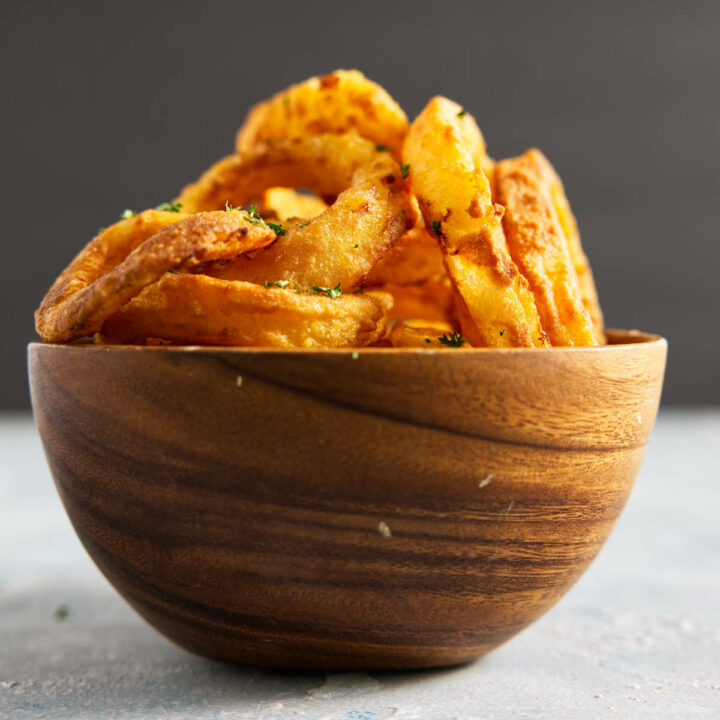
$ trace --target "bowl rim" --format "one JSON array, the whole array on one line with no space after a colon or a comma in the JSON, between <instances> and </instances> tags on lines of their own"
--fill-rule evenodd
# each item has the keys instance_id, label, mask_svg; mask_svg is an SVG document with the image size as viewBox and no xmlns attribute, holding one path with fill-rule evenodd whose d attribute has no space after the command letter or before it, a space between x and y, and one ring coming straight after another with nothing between
<instances>
[{"instance_id":1,"label":"bowl rim","mask_svg":"<svg viewBox=\"0 0 720 720\"><path fill-rule=\"evenodd\" d=\"M463 348L462 352L449 352L456 348L421 348L368 347L284 348L212 345L171 345L95 344L90 338L70 343L47 343L40 341L31 341L28 345L28 350L39 348L58 350L109 352L129 351L133 352L188 353L196 354L207 353L229 353L241 355L329 355L334 356L351 355L355 357L362 355L374 356L419 355L431 357L440 354L444 357L466 357L475 355L548 354L588 352L606 354L634 348L667 348L668 342L663 336L634 329L628 330L605 328L608 344L595 346L529 348L517 347L503 348L473 347Z\"/></svg>"}]
</instances>

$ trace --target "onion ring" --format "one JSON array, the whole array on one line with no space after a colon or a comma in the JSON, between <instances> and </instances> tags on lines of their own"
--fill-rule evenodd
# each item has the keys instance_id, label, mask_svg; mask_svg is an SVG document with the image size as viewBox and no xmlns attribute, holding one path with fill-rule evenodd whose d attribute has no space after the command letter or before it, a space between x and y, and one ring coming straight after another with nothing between
<instances>
[{"instance_id":1,"label":"onion ring","mask_svg":"<svg viewBox=\"0 0 720 720\"><path fill-rule=\"evenodd\" d=\"M323 135L314 137L279 141L268 147L262 147L242 158L235 156L223 160L203 175L198 182L186 188L178 199L187 207L203 209L224 204L228 200L234 204L242 205L261 195L267 187L279 186L308 187L323 196L340 193L333 205L309 222L290 226L273 246L251 258L241 257L226 265L203 268L203 272L214 277L259 283L287 281L292 289L308 290L315 286L334 286L340 283L344 292L350 292L359 286L373 266L415 221L416 217L407 186L397 163L389 152L377 150L372 142L353 135Z\"/></svg>"},{"instance_id":2,"label":"onion ring","mask_svg":"<svg viewBox=\"0 0 720 720\"><path fill-rule=\"evenodd\" d=\"M336 298L320 295L299 294L291 290L263 287L252 283L219 280L202 275L179 274L166 276L146 289L107 320L102 329L103 336L129 342L135 342L149 337L186 343L275 347L281 348L366 346L380 338L385 330L387 313L393 298L383 293L367 293L363 295L342 295Z\"/></svg>"},{"instance_id":3,"label":"onion ring","mask_svg":"<svg viewBox=\"0 0 720 720\"><path fill-rule=\"evenodd\" d=\"M462 115L462 107L445 98L437 97L432 99L410 127L403 149L403 160L409 167L409 173L427 226L442 240L447 270L454 284L464 299L474 326L466 335L475 337L479 345L501 347L542 347L548 344L527 282L519 272L508 251L501 221L502 208L493 204L489 182L483 171L475 162L474 152L465 139L469 131L463 127L473 119Z\"/></svg>"},{"instance_id":4,"label":"onion ring","mask_svg":"<svg viewBox=\"0 0 720 720\"><path fill-rule=\"evenodd\" d=\"M273 230L242 212L214 212L182 217L177 214L147 211L137 217L117 224L96 237L61 275L43 300L36 314L36 330L45 342L68 342L98 331L106 319L145 288L155 282L169 270L192 267L207 261L235 257L240 253L261 248L275 240L276 236Z\"/></svg>"},{"instance_id":5,"label":"onion ring","mask_svg":"<svg viewBox=\"0 0 720 720\"><path fill-rule=\"evenodd\" d=\"M539 151L531 150L521 156L499 162L495 174L495 185L498 201L506 207L503 223L511 256L529 282L543 326L554 346L598 345L590 315L584 305L568 243L554 206L551 188Z\"/></svg>"},{"instance_id":6,"label":"onion ring","mask_svg":"<svg viewBox=\"0 0 720 720\"><path fill-rule=\"evenodd\" d=\"M399 152L408 124L406 115L384 88L369 80L358 70L338 70L330 74L311 78L301 83L294 85L252 108L238 133L236 143L237 151L242 154L261 144L288 137L303 137L325 133L343 133L354 132L378 144Z\"/></svg>"}]
</instances>

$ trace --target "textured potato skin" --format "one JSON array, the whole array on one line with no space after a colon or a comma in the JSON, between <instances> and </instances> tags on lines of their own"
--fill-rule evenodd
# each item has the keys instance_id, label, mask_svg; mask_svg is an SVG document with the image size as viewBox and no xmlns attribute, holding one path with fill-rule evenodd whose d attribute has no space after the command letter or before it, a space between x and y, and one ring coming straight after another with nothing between
<instances>
[{"instance_id":1,"label":"textured potato skin","mask_svg":"<svg viewBox=\"0 0 720 720\"><path fill-rule=\"evenodd\" d=\"M529 150L530 155L543 184L550 190L550 195L561 226L568 243L568 248L575 272L577 276L582 301L592 321L595 338L601 344L605 342L603 316L598 297L591 268L583 249L576 220L572 211L561 180L551 163L540 150Z\"/></svg>"},{"instance_id":2,"label":"textured potato skin","mask_svg":"<svg viewBox=\"0 0 720 720\"><path fill-rule=\"evenodd\" d=\"M497 199L506 209L503 221L510 254L528 282L535 298L542 324L552 344L557 346L596 345L597 341L591 318L584 305L567 240L556 211L543 157L537 150L530 150L520 157L499 161L495 173L495 184Z\"/></svg>"},{"instance_id":3,"label":"textured potato skin","mask_svg":"<svg viewBox=\"0 0 720 720\"><path fill-rule=\"evenodd\" d=\"M274 241L276 235L269 227L253 223L245 212L217 212L186 216L175 213L160 213L148 211L140 216L121 223L96 237L61 275L43 300L36 314L36 328L39 335L47 342L68 342L98 331L107 317L170 270L198 265L204 261L235 257L240 253L261 248Z\"/></svg>"},{"instance_id":4,"label":"textured potato skin","mask_svg":"<svg viewBox=\"0 0 720 720\"><path fill-rule=\"evenodd\" d=\"M459 292L464 299L474 326L471 334L479 345L494 347L542 347L548 345L530 288L509 255L502 224L502 208L493 204L490 185L484 172L475 162L476 151L468 145L466 124L474 121L466 115L461 117L462 107L445 98L437 97L432 99L410 127L403 148L403 161L408 165L413 187L419 201L426 227L441 238L448 272Z\"/></svg>"},{"instance_id":5,"label":"textured potato skin","mask_svg":"<svg viewBox=\"0 0 720 720\"><path fill-rule=\"evenodd\" d=\"M252 108L238 133L236 143L237 151L242 154L261 144L288 137L305 137L323 133L346 133L353 132L378 144L386 146L399 153L408 125L406 114L385 90L356 70L337 70L330 74L311 78L301 83L294 85Z\"/></svg>"},{"instance_id":6,"label":"textured potato skin","mask_svg":"<svg viewBox=\"0 0 720 720\"><path fill-rule=\"evenodd\" d=\"M140 342L149 337L187 343L292 348L366 346L380 338L385 331L387 311L392 303L391 297L382 293L367 293L363 295L343 295L334 299L324 295L297 294L293 291L273 287L267 288L252 283L219 280L202 275L179 274L166 276L145 290L106 321L102 329L103 336L127 342Z\"/></svg>"}]
</instances>

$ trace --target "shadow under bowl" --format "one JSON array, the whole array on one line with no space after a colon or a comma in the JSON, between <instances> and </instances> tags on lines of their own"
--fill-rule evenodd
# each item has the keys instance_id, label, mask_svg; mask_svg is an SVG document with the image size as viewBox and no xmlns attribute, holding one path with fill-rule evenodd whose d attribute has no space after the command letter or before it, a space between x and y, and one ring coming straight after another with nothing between
<instances>
[{"instance_id":1,"label":"shadow under bowl","mask_svg":"<svg viewBox=\"0 0 720 720\"><path fill-rule=\"evenodd\" d=\"M471 660L509 639L550 608L582 574L606 540L628 497L656 416L664 372L667 343L661 337L614 330L606 347L535 350L275 350L204 347L116 347L30 344L29 363L33 408L56 486L79 538L108 580L151 625L183 647L209 657L279 668L328 669L405 669L449 665Z\"/></svg>"}]
</instances>

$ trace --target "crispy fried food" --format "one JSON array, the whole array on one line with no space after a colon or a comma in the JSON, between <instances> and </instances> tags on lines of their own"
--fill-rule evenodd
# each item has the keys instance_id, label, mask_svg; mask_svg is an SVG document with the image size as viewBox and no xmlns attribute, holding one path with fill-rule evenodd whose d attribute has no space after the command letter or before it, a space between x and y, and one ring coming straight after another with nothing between
<instances>
[{"instance_id":1,"label":"crispy fried food","mask_svg":"<svg viewBox=\"0 0 720 720\"><path fill-rule=\"evenodd\" d=\"M452 325L454 321L453 312L453 292L451 283L445 275L425 282L414 285L400 285L389 283L379 288L393 296L394 304L388 316L392 319L419 319L423 321L442 322Z\"/></svg>"},{"instance_id":2,"label":"crispy fried food","mask_svg":"<svg viewBox=\"0 0 720 720\"><path fill-rule=\"evenodd\" d=\"M302 83L294 85L252 108L237 136L236 149L242 154L261 144L289 137L304 137L325 133L356 133L380 145L387 146L399 153L408 125L407 117L401 108L385 90L356 70L338 70L330 74L311 78Z\"/></svg>"},{"instance_id":3,"label":"crispy fried food","mask_svg":"<svg viewBox=\"0 0 720 720\"><path fill-rule=\"evenodd\" d=\"M223 181L226 192L218 197L229 195L234 203L244 204L254 192L247 188L263 189L255 174L265 177L277 164L285 178L291 177L291 184L309 187L318 191L318 178L323 187L319 192L326 195L328 189L340 193L332 206L310 221L287 226L284 233L273 246L253 257L240 257L227 264L204 268L205 274L222 279L264 283L288 282L291 289L309 290L314 286L334 287L339 283L346 294L359 287L372 267L416 220L407 185L391 153L377 151L372 143L356 136L325 135L306 139L279 141L271 147L263 148L240 161L232 181ZM202 178L199 184L208 185Z\"/></svg>"},{"instance_id":4,"label":"crispy fried food","mask_svg":"<svg viewBox=\"0 0 720 720\"><path fill-rule=\"evenodd\" d=\"M280 187L266 189L262 194L259 203L259 212L261 216L267 219L273 218L282 222L291 219L311 219L328 209L328 204L317 196L301 193L291 188Z\"/></svg>"},{"instance_id":5,"label":"crispy fried food","mask_svg":"<svg viewBox=\"0 0 720 720\"><path fill-rule=\"evenodd\" d=\"M36 314L36 330L46 342L66 342L97 332L106 319L146 287L154 283L168 271L196 266L203 262L234 257L241 253L261 248L275 240L275 232L263 224L259 224L243 212L215 212L183 217L177 213L160 213L151 210L129 220L122 221L97 236L61 275L46 296Z\"/></svg>"},{"instance_id":6,"label":"crispy fried food","mask_svg":"<svg viewBox=\"0 0 720 720\"><path fill-rule=\"evenodd\" d=\"M273 287L267 288L251 283L220 280L201 275L178 274L164 276L160 281L150 286L106 321L102 329L104 336L130 342L137 342L152 337L187 343L276 347L281 348L367 346L384 334L387 312L392 302L391 297L381 292L331 298L326 295L310 295Z\"/></svg>"},{"instance_id":7,"label":"crispy fried food","mask_svg":"<svg viewBox=\"0 0 720 720\"><path fill-rule=\"evenodd\" d=\"M597 345L592 320L584 305L568 244L555 208L545 160L537 150L531 150L519 157L501 161L496 167L495 184L498 201L506 207L503 223L511 256L527 279L534 295L543 326L554 346Z\"/></svg>"},{"instance_id":8,"label":"crispy fried food","mask_svg":"<svg viewBox=\"0 0 720 720\"><path fill-rule=\"evenodd\" d=\"M502 209L492 203L490 184L482 169L476 165L472 148L467 143L468 131L462 125L473 121L466 115L461 117L462 108L446 98L436 97L431 100L409 129L403 148L403 162L409 165L409 172L426 224L442 241L448 273L464 300L475 327L472 334L480 345L496 347L542 347L548 345L528 283L519 272L508 251L501 221Z\"/></svg>"},{"instance_id":9,"label":"crispy fried food","mask_svg":"<svg viewBox=\"0 0 720 720\"><path fill-rule=\"evenodd\" d=\"M333 197L349 187L356 172L386 153L378 151L372 142L354 135L338 135L326 134L304 138L285 139L252 150L242 156L232 155L222 159L209 168L197 181L185 187L178 198L186 212L217 210L224 208L228 202L234 206L242 206L259 200L266 189L276 187L308 188L321 197Z\"/></svg>"},{"instance_id":10,"label":"crispy fried food","mask_svg":"<svg viewBox=\"0 0 720 720\"><path fill-rule=\"evenodd\" d=\"M441 336L449 337L453 331L453 327L449 323L439 322L431 322L427 320L398 320L393 326L389 336L390 344L394 347L440 348L449 347L440 341Z\"/></svg>"},{"instance_id":11,"label":"crispy fried food","mask_svg":"<svg viewBox=\"0 0 720 720\"><path fill-rule=\"evenodd\" d=\"M577 278L583 304L590 315L596 340L601 344L605 342L603 318L591 269L587 258L583 250L576 221L565 193L562 182L554 168L541 151L531 150L535 165L544 185L549 188L555 210L559 221L568 243L568 247Z\"/></svg>"},{"instance_id":12,"label":"crispy fried food","mask_svg":"<svg viewBox=\"0 0 720 720\"><path fill-rule=\"evenodd\" d=\"M404 112L385 90L355 70L339 70L292 86L252 108L236 138L237 154L219 160L175 200L119 222L94 238L59 277L36 312L36 329L45 341L66 342L95 333L96 342L162 344L200 343L288 348L365 346L414 348L545 347L551 345L592 345L604 341L603 322L592 275L562 183L553 167L538 150L497 164L486 153L485 141L472 114L444 97L434 97L409 128Z\"/></svg>"},{"instance_id":13,"label":"crispy fried food","mask_svg":"<svg viewBox=\"0 0 720 720\"><path fill-rule=\"evenodd\" d=\"M445 274L443 258L437 239L429 235L423 226L418 226L407 231L397 242L377 263L371 270L366 279L365 286L379 286L388 283L393 283L399 285L414 285Z\"/></svg>"}]
</instances>

